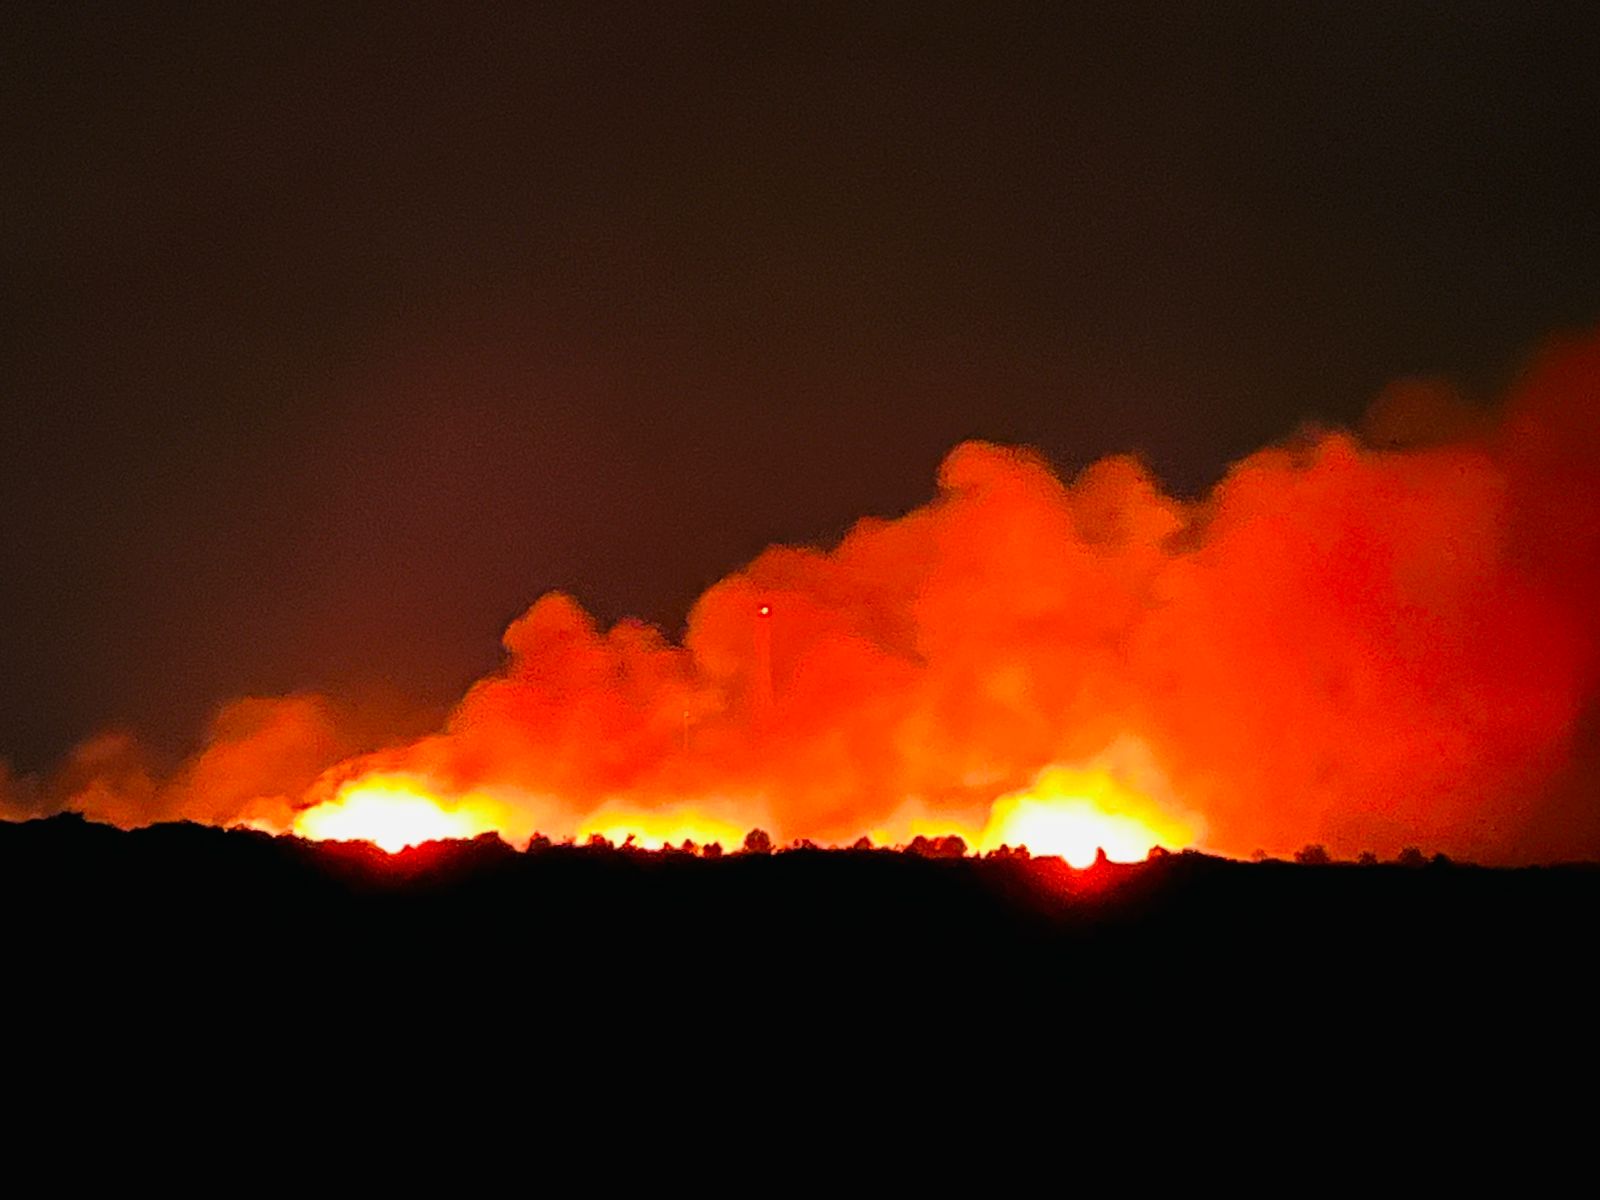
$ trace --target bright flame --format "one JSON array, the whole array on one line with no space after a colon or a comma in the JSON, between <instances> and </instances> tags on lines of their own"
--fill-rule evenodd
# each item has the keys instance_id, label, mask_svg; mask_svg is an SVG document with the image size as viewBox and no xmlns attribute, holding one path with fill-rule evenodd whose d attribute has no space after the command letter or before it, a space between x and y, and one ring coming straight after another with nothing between
<instances>
[{"instance_id":1,"label":"bright flame","mask_svg":"<svg viewBox=\"0 0 1600 1200\"><path fill-rule=\"evenodd\" d=\"M577 838L581 842L596 834L615 844L623 844L631 835L635 845L643 849L658 850L666 846L678 846L687 840L702 846L715 842L730 851L742 845L748 829L692 810L665 809L656 811L601 809L586 819L577 829Z\"/></svg>"},{"instance_id":2,"label":"bright flame","mask_svg":"<svg viewBox=\"0 0 1600 1200\"><path fill-rule=\"evenodd\" d=\"M300 812L293 823L294 832L314 840L366 840L391 853L432 840L470 838L495 827L494 820L463 805L449 808L410 781L401 778L367 777L345 785L333 799Z\"/></svg>"},{"instance_id":3,"label":"bright flame","mask_svg":"<svg viewBox=\"0 0 1600 1200\"><path fill-rule=\"evenodd\" d=\"M1153 847L1181 848L1192 843L1197 831L1188 823L1163 812L1151 800L1121 783L1108 772L1052 767L1043 772L1031 787L996 799L987 824L978 841L979 850L992 850L1003 844L1026 847L1036 855L1058 855L1075 868L1091 866L1102 847L1111 861L1143 860Z\"/></svg>"}]
</instances>

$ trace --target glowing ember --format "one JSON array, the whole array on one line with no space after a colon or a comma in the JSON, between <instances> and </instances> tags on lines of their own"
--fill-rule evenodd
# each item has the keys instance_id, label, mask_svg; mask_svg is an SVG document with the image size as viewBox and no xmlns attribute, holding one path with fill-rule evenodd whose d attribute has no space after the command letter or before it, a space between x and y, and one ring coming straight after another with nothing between
<instances>
[{"instance_id":1,"label":"glowing ember","mask_svg":"<svg viewBox=\"0 0 1600 1200\"><path fill-rule=\"evenodd\" d=\"M470 838L493 827L492 823L463 807L450 809L406 780L367 777L344 787L334 799L301 812L294 821L294 831L309 839L367 841L390 853L431 840Z\"/></svg>"},{"instance_id":2,"label":"glowing ember","mask_svg":"<svg viewBox=\"0 0 1600 1200\"><path fill-rule=\"evenodd\" d=\"M1107 773L1054 768L1044 771L1032 787L997 799L977 844L987 851L1003 844L1027 847L1033 854L1058 855L1075 868L1092 864L1103 847L1108 858L1117 862L1142 860L1155 845L1175 849L1191 844L1196 836L1193 827L1160 811L1152 801L1126 787Z\"/></svg>"}]
</instances>

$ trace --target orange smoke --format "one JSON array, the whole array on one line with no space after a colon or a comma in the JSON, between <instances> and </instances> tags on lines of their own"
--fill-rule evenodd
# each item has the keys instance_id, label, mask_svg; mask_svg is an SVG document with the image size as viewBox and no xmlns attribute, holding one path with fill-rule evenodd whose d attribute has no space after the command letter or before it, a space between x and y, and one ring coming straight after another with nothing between
<instances>
[{"instance_id":1,"label":"orange smoke","mask_svg":"<svg viewBox=\"0 0 1600 1200\"><path fill-rule=\"evenodd\" d=\"M1547 348L1494 411L1474 409L1437 384L1398 385L1375 403L1364 433L1310 432L1242 460L1198 503L1170 497L1135 458L1109 457L1067 482L1030 451L968 442L945 458L933 501L897 519L865 518L834 548L773 547L700 597L681 643L636 620L601 629L573 598L547 594L505 631L505 666L473 686L438 733L363 754L317 698L242 701L224 711L205 750L167 778L149 770L127 738L87 742L52 781L10 781L11 810L67 806L125 824L181 816L222 823L244 821L321 836L411 837L365 798L406 779L419 829L501 829L509 837L633 837L641 844L729 841L748 828L826 844L956 832L977 850L1020 841L1079 860L1101 845L1114 857L1190 843L1237 856L1319 842L1341 856L1413 846L1499 862L1600 855L1600 808L1585 785L1600 758L1594 723L1600 584L1600 335Z\"/></svg>"}]
</instances>

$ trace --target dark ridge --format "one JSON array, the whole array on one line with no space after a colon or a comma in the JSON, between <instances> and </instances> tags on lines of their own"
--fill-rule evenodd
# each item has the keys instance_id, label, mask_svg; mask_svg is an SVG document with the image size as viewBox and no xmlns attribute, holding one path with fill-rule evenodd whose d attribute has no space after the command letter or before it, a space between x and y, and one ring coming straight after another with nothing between
<instances>
[{"instance_id":1,"label":"dark ridge","mask_svg":"<svg viewBox=\"0 0 1600 1200\"><path fill-rule=\"evenodd\" d=\"M970 1037L1069 1028L1087 1052L1131 1035L1277 1053L1298 1041L1447 1051L1462 1029L1518 1026L1529 1039L1559 1028L1587 993L1589 946L1600 905L1600 869L1588 865L1496 870L1437 862L1422 866L1235 862L1187 852L1076 870L1053 858L947 858L884 850L801 850L712 858L611 847L540 845L521 853L492 835L387 854L365 843L331 844L181 823L125 832L67 817L0 826L0 902L5 906L12 1019L143 1025L200 1020L223 1030L295 1027L300 1021L355 1020L365 1036L412 1022L514 1020L545 1031L630 1030L672 1040L765 1036L778 1029L870 1041Z\"/></svg>"}]
</instances>

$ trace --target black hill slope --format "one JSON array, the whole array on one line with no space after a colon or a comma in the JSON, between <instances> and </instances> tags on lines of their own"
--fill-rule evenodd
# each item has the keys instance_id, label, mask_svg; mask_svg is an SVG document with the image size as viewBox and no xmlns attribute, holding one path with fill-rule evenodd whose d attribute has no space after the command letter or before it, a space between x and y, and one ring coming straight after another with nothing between
<instances>
[{"instance_id":1,"label":"black hill slope","mask_svg":"<svg viewBox=\"0 0 1600 1200\"><path fill-rule=\"evenodd\" d=\"M1580 865L1504 870L1435 863L1424 867L1242 863L1188 853L1075 870L1051 858L937 858L902 852L798 850L707 859L684 853L557 845L519 852L492 835L387 854L365 843L319 843L184 824L126 832L66 817L0 826L0 891L14 976L32 980L20 993L127 991L118 982L137 977L146 996L193 987L371 993L470 992L477 984L516 988L577 1013L607 998L645 995L686 1009L729 990L763 992L769 1005L804 1008L806 996L857 996L863 1004L906 1003L918 1011L1067 1003L1115 1012L1122 1004L1171 1004L1237 1018L1236 998L1279 997L1285 1022L1314 1010L1367 1012L1397 1003L1463 1006L1555 1003L1586 974L1600 898L1600 868Z\"/></svg>"}]
</instances>

